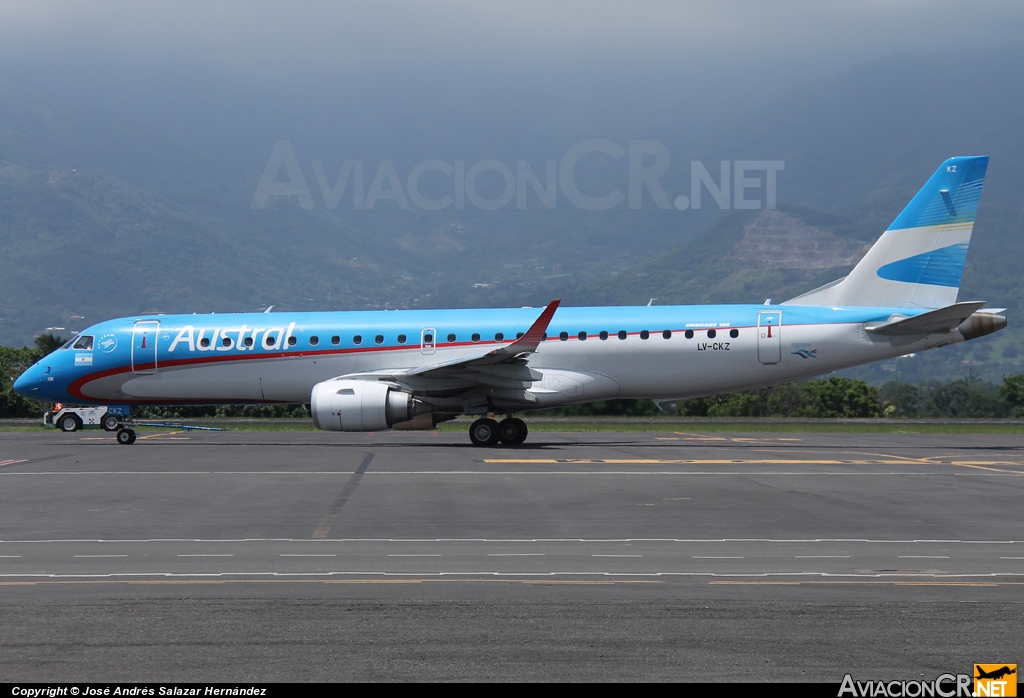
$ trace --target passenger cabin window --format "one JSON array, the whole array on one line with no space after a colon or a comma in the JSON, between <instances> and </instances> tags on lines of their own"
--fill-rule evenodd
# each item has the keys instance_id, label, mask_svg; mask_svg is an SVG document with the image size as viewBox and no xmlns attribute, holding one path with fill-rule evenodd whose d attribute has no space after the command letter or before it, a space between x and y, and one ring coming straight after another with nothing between
<instances>
[{"instance_id":1,"label":"passenger cabin window","mask_svg":"<svg viewBox=\"0 0 1024 698\"><path fill-rule=\"evenodd\" d=\"M627 337L627 332L624 330L620 330L617 335L620 340L625 340Z\"/></svg>"},{"instance_id":2,"label":"passenger cabin window","mask_svg":"<svg viewBox=\"0 0 1024 698\"><path fill-rule=\"evenodd\" d=\"M317 346L319 342L319 340L318 336L311 336L309 340L310 345L313 346Z\"/></svg>"},{"instance_id":3,"label":"passenger cabin window","mask_svg":"<svg viewBox=\"0 0 1024 698\"><path fill-rule=\"evenodd\" d=\"M738 337L739 333L738 329L733 329L731 330L730 331L730 337L734 339Z\"/></svg>"},{"instance_id":4,"label":"passenger cabin window","mask_svg":"<svg viewBox=\"0 0 1024 698\"><path fill-rule=\"evenodd\" d=\"M424 334L422 340L424 344L431 344L434 342L434 338L432 334L428 333Z\"/></svg>"},{"instance_id":5,"label":"passenger cabin window","mask_svg":"<svg viewBox=\"0 0 1024 698\"><path fill-rule=\"evenodd\" d=\"M479 342L480 340L480 334L478 333L473 333L471 337L472 341L475 342Z\"/></svg>"},{"instance_id":6,"label":"passenger cabin window","mask_svg":"<svg viewBox=\"0 0 1024 698\"><path fill-rule=\"evenodd\" d=\"M340 336L332 336L331 340L331 344L334 345L339 345L340 343Z\"/></svg>"},{"instance_id":7,"label":"passenger cabin window","mask_svg":"<svg viewBox=\"0 0 1024 698\"><path fill-rule=\"evenodd\" d=\"M523 332L519 332L516 334L516 338L517 340L523 337L524 335L524 333Z\"/></svg>"},{"instance_id":8,"label":"passenger cabin window","mask_svg":"<svg viewBox=\"0 0 1024 698\"><path fill-rule=\"evenodd\" d=\"M662 334L664 339L669 339L671 338L672 334L671 330L664 330Z\"/></svg>"},{"instance_id":9,"label":"passenger cabin window","mask_svg":"<svg viewBox=\"0 0 1024 698\"><path fill-rule=\"evenodd\" d=\"M264 343L267 348L272 348L275 346L276 340L272 337L268 335L265 335ZM208 340L204 339L201 342L202 346L208 346L208 344ZM205 341L207 343L205 344L202 344Z\"/></svg>"},{"instance_id":10,"label":"passenger cabin window","mask_svg":"<svg viewBox=\"0 0 1024 698\"><path fill-rule=\"evenodd\" d=\"M568 333L564 331L559 334L559 339L562 341L567 341L568 339Z\"/></svg>"},{"instance_id":11,"label":"passenger cabin window","mask_svg":"<svg viewBox=\"0 0 1024 698\"><path fill-rule=\"evenodd\" d=\"M293 336L288 338L288 342L287 342L289 346L295 346L297 342L297 338Z\"/></svg>"},{"instance_id":12,"label":"passenger cabin window","mask_svg":"<svg viewBox=\"0 0 1024 698\"><path fill-rule=\"evenodd\" d=\"M712 329L710 329L707 334L708 338L714 339L715 338L717 334L716 330Z\"/></svg>"},{"instance_id":13,"label":"passenger cabin window","mask_svg":"<svg viewBox=\"0 0 1024 698\"><path fill-rule=\"evenodd\" d=\"M377 335L375 338L375 343L379 345L384 343L384 336L382 335Z\"/></svg>"},{"instance_id":14,"label":"passenger cabin window","mask_svg":"<svg viewBox=\"0 0 1024 698\"><path fill-rule=\"evenodd\" d=\"M205 348L210 346L210 339L205 337L200 339L199 344L200 346Z\"/></svg>"},{"instance_id":15,"label":"passenger cabin window","mask_svg":"<svg viewBox=\"0 0 1024 698\"><path fill-rule=\"evenodd\" d=\"M249 347L253 346L253 336L249 336L244 339L244 346Z\"/></svg>"},{"instance_id":16,"label":"passenger cabin window","mask_svg":"<svg viewBox=\"0 0 1024 698\"><path fill-rule=\"evenodd\" d=\"M495 341L500 342L504 340L504 334L500 332L497 332L494 337Z\"/></svg>"},{"instance_id":17,"label":"passenger cabin window","mask_svg":"<svg viewBox=\"0 0 1024 698\"><path fill-rule=\"evenodd\" d=\"M603 340L607 340L609 335L607 331L601 331L599 335L600 339Z\"/></svg>"},{"instance_id":18,"label":"passenger cabin window","mask_svg":"<svg viewBox=\"0 0 1024 698\"><path fill-rule=\"evenodd\" d=\"M232 342L231 338L227 337L223 337L222 340L222 345L225 347L230 347L232 346Z\"/></svg>"},{"instance_id":19,"label":"passenger cabin window","mask_svg":"<svg viewBox=\"0 0 1024 698\"><path fill-rule=\"evenodd\" d=\"M397 339L399 344L405 344L407 340L407 336L404 334L399 334Z\"/></svg>"},{"instance_id":20,"label":"passenger cabin window","mask_svg":"<svg viewBox=\"0 0 1024 698\"><path fill-rule=\"evenodd\" d=\"M362 341L362 339L361 335L355 335L353 338L353 343L356 345L360 345Z\"/></svg>"},{"instance_id":21,"label":"passenger cabin window","mask_svg":"<svg viewBox=\"0 0 1024 698\"><path fill-rule=\"evenodd\" d=\"M684 334L685 338L689 339L693 339L694 334L693 330L686 330Z\"/></svg>"},{"instance_id":22,"label":"passenger cabin window","mask_svg":"<svg viewBox=\"0 0 1024 698\"><path fill-rule=\"evenodd\" d=\"M74 345L74 349L83 350L91 350L93 347L94 336L85 335L78 338Z\"/></svg>"},{"instance_id":23,"label":"passenger cabin window","mask_svg":"<svg viewBox=\"0 0 1024 698\"><path fill-rule=\"evenodd\" d=\"M449 333L447 336L447 342L452 343L456 342L457 336L453 333Z\"/></svg>"},{"instance_id":24,"label":"passenger cabin window","mask_svg":"<svg viewBox=\"0 0 1024 698\"><path fill-rule=\"evenodd\" d=\"M649 338L649 331L645 330L644 330L640 332L640 337L643 341Z\"/></svg>"},{"instance_id":25,"label":"passenger cabin window","mask_svg":"<svg viewBox=\"0 0 1024 698\"><path fill-rule=\"evenodd\" d=\"M587 339L587 332L583 331L582 331L578 333L578 339L582 341Z\"/></svg>"}]
</instances>

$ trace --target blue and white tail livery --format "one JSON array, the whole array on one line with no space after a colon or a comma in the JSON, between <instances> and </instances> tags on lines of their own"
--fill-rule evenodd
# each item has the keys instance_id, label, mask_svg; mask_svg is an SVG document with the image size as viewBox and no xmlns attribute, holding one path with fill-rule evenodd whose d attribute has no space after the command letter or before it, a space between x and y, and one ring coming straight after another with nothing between
<instances>
[{"instance_id":1,"label":"blue and white tail livery","mask_svg":"<svg viewBox=\"0 0 1024 698\"><path fill-rule=\"evenodd\" d=\"M944 162L849 275L843 279L788 301L790 305L865 306L938 309L956 302L989 158L985 156L953 157Z\"/></svg>"},{"instance_id":2,"label":"blue and white tail livery","mask_svg":"<svg viewBox=\"0 0 1024 698\"><path fill-rule=\"evenodd\" d=\"M562 307L554 300L544 310L529 308L131 316L95 324L26 371L13 386L23 396L54 402L109 405L108 415L121 415L140 405L240 403L305 403L317 428L332 431L432 428L439 422L464 414L479 416L469 429L476 445L519 445L527 437L527 424L515 415L529 410L617 398L649 398L659 401L761 387L973 339L1003 329L1007 319L980 301L956 302L988 157L955 157L945 162L846 278L779 305ZM118 443L134 443L130 417L118 435ZM488 415L505 414L500 423Z\"/></svg>"}]
</instances>

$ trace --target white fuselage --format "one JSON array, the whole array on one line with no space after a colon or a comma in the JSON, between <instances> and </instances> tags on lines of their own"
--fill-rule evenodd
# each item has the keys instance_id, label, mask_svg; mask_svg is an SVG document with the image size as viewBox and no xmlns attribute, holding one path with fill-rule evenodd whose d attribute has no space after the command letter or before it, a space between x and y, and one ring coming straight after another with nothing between
<instances>
[{"instance_id":1,"label":"white fuselage","mask_svg":"<svg viewBox=\"0 0 1024 698\"><path fill-rule=\"evenodd\" d=\"M537 317L537 309L157 316L110 321L86 330L96 347L54 352L47 375L55 378L38 397L68 401L124 404L307 403L315 384L340 376L412 369L471 357L510 343ZM615 398L679 398L748 389L807 377L963 340L956 330L935 335L880 337L865 331L865 325L899 314L911 316L921 311L884 308L832 308L780 306L669 306L663 307L560 308L551 322L546 339L529 358L529 368L541 376L527 388L538 399L531 408ZM501 399L490 398L489 407L502 408Z\"/></svg>"}]
</instances>

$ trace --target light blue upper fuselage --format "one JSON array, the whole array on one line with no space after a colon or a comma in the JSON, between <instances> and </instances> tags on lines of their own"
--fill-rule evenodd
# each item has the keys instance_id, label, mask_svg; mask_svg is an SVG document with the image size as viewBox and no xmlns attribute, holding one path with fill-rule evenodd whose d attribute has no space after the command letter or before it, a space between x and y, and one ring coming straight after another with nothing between
<instances>
[{"instance_id":1,"label":"light blue upper fuselage","mask_svg":"<svg viewBox=\"0 0 1024 698\"><path fill-rule=\"evenodd\" d=\"M987 155L947 158L847 277L778 306L748 305L550 308L554 315L538 308L151 316L126 317L91 326L74 342L42 359L15 382L18 393L41 400L102 404L306 403L315 385L332 379L385 381L409 396L431 400L437 411L475 414L491 410L510 411L620 397L671 398L747 389L819 374L965 340L958 326L926 321L884 331L868 327L955 306L988 162ZM488 352L508 345L537 322L539 328L511 351L485 357ZM338 388L363 394L366 384ZM549 317L545 342L536 338ZM367 409L388 409L382 399Z\"/></svg>"},{"instance_id":2,"label":"light blue upper fuselage","mask_svg":"<svg viewBox=\"0 0 1024 698\"><path fill-rule=\"evenodd\" d=\"M93 337L91 349L59 348L29 369L16 382L14 390L35 400L86 403L161 404L235 402L306 402L313 383L353 371L429 366L449 359L484 352L515 340L533 324L542 309L397 310L399 311L302 312L137 316L103 322L85 329L78 337ZM736 380L724 380L723 391L826 372L917 349L907 346L894 354L891 347L860 354L839 344L863 340L855 332L836 334L836 327L861 327L897 315L921 314L921 309L818 306L704 305L703 306L559 307L547 330L547 341L530 358L530 366L597 371L619 382L621 397L655 396L653 391L672 394L689 385L700 385L693 392L710 392L699 378L700 371L748 371L748 364L758 364L739 357L756 351L754 332L760 322L779 323L785 349L809 346L819 337L824 346L835 346L833 361L825 354L805 351L796 374L756 374L738 384ZM122 385L134 376L150 376L149 384L203 366L203 388L193 401L180 392L140 396L108 386ZM268 394L268 390L229 387L216 391L217 374L210 368L231 366L236 374L248 366L266 386L285 379L303 384ZM691 352L731 343L702 369ZM696 371L699 377L673 381L673 376ZM299 362L305 367L301 375L285 366ZM801 359L800 350L781 352Z\"/></svg>"}]
</instances>

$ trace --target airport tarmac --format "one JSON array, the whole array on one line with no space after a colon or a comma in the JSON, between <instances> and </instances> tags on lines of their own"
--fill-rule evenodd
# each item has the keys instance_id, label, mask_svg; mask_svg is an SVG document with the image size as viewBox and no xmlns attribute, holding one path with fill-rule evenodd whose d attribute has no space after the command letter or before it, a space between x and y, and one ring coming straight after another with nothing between
<instances>
[{"instance_id":1,"label":"airport tarmac","mask_svg":"<svg viewBox=\"0 0 1024 698\"><path fill-rule=\"evenodd\" d=\"M419 432L340 434L309 432L168 432L144 434L134 446L120 446L105 432L50 433L0 433L0 587L0 664L9 680L184 680L211 681L358 680L778 680L911 679L969 671L973 662L1015 662L1024 657L1017 623L1024 606L1024 537L1020 501L1024 486L1024 435L845 434L535 433L523 447L479 449L462 434Z\"/></svg>"}]
</instances>

